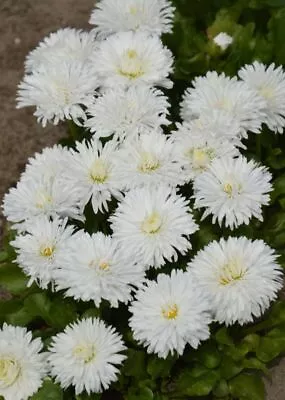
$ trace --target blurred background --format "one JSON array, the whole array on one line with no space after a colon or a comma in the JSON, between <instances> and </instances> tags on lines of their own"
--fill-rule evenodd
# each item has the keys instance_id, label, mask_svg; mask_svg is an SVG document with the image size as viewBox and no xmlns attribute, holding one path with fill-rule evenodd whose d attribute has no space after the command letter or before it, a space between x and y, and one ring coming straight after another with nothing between
<instances>
[{"instance_id":1,"label":"blurred background","mask_svg":"<svg viewBox=\"0 0 285 400\"><path fill-rule=\"evenodd\" d=\"M0 0L0 129L0 201L8 188L16 183L28 157L45 147L56 143L58 139L64 135L64 125L54 126L50 124L44 129L38 124L33 116L33 109L27 108L16 110L16 101L15 101L17 86L22 77L24 69L24 60L27 53L34 48L41 39L52 31L68 26L85 29L89 29L88 19L94 4L94 0ZM267 382L268 400L285 400L285 395L285 360L272 369L272 383ZM3 228L3 219L0 212L0 239Z\"/></svg>"}]
</instances>

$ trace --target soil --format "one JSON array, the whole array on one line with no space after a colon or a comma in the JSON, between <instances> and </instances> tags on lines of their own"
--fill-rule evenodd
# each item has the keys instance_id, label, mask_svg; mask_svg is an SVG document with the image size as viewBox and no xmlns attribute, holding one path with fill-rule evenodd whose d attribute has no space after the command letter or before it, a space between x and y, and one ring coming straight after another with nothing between
<instances>
[{"instance_id":1,"label":"soil","mask_svg":"<svg viewBox=\"0 0 285 400\"><path fill-rule=\"evenodd\" d=\"M45 147L56 143L64 134L64 126L55 126L49 125L44 129L36 122L31 109L16 110L15 101L17 86L23 74L23 65L26 54L47 34L60 28L69 26L80 28L89 28L88 19L95 0L0 0L0 97L1 101L0 116L0 200L8 188L16 183L28 157ZM272 383L267 382L267 400L285 400L285 360L283 359L277 366L272 369ZM0 217L0 236L3 223Z\"/></svg>"}]
</instances>

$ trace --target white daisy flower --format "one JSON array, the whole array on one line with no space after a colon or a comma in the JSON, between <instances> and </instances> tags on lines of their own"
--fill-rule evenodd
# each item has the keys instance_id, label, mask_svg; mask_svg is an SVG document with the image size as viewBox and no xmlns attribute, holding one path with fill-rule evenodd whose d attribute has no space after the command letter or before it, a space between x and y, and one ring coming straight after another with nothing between
<instances>
[{"instance_id":1,"label":"white daisy flower","mask_svg":"<svg viewBox=\"0 0 285 400\"><path fill-rule=\"evenodd\" d=\"M14 327L5 323L0 331L0 395L6 400L28 400L41 387L43 380L47 373L46 360L45 354L40 352L43 346L40 338L32 339L32 333L21 327Z\"/></svg>"},{"instance_id":2,"label":"white daisy flower","mask_svg":"<svg viewBox=\"0 0 285 400\"><path fill-rule=\"evenodd\" d=\"M121 142L126 138L135 137L141 132L147 130L156 129L162 125L169 125L170 121L167 119L169 103L166 97L161 91L143 85L141 86L132 86L126 90L123 88L112 88L108 90L95 100L94 104L89 107L87 111L89 118L84 125L89 128L91 132L95 132L95 137L108 137L112 135Z\"/></svg>"},{"instance_id":3,"label":"white daisy flower","mask_svg":"<svg viewBox=\"0 0 285 400\"><path fill-rule=\"evenodd\" d=\"M191 125L186 123L182 125L178 125L178 130L172 133L172 138L174 142L175 149L179 158L182 162L183 167L186 173L187 179L189 181L209 168L211 164L215 159L227 156L231 157L236 156L240 153L235 146L234 142L222 136L215 137L208 135L196 135L196 131L191 131Z\"/></svg>"},{"instance_id":4,"label":"white daisy flower","mask_svg":"<svg viewBox=\"0 0 285 400\"><path fill-rule=\"evenodd\" d=\"M196 349L199 345L201 341L208 339L210 335L209 326L211 320L209 311L210 306L202 292L198 290L191 278L190 274L177 270L173 270L170 276L163 274L159 274L156 281L148 281L147 285L136 293L136 299L131 305L129 309L132 314L129 324L133 332L134 338L146 347L148 353L156 353L160 357L165 358L170 354L177 352L181 356L187 344Z\"/></svg>"},{"instance_id":5,"label":"white daisy flower","mask_svg":"<svg viewBox=\"0 0 285 400\"><path fill-rule=\"evenodd\" d=\"M285 126L285 73L282 66L276 67L274 63L267 66L256 61L253 64L244 66L238 73L239 77L252 89L265 100L265 116L264 121L272 131L282 133Z\"/></svg>"},{"instance_id":6,"label":"white daisy flower","mask_svg":"<svg viewBox=\"0 0 285 400\"><path fill-rule=\"evenodd\" d=\"M50 34L41 41L37 47L28 54L25 63L25 69L27 73L34 72L44 65L51 63L57 63L59 66L61 63L77 61L84 63L90 61L90 57L97 45L93 32L86 32L72 28L64 28Z\"/></svg>"},{"instance_id":7,"label":"white daisy flower","mask_svg":"<svg viewBox=\"0 0 285 400\"><path fill-rule=\"evenodd\" d=\"M82 219L82 209L79 189L73 185L61 179L46 179L40 176L36 177L28 177L24 174L15 188L11 188L8 193L4 196L3 207L3 213L10 222L17 224L19 228L32 218L39 216L56 217L56 216Z\"/></svg>"},{"instance_id":8,"label":"white daisy flower","mask_svg":"<svg viewBox=\"0 0 285 400\"><path fill-rule=\"evenodd\" d=\"M206 208L202 218L212 214L212 223L218 222L220 226L224 223L226 227L235 228L243 223L248 224L251 218L254 217L262 221L262 206L269 204L270 198L269 194L272 190L272 186L270 182L272 178L266 167L257 165L253 160L247 161L245 157L240 157L236 158L223 158L214 160L208 170L195 178L193 184L195 203L194 208Z\"/></svg>"},{"instance_id":9,"label":"white daisy flower","mask_svg":"<svg viewBox=\"0 0 285 400\"><path fill-rule=\"evenodd\" d=\"M131 190L120 204L115 212L110 218L112 224L113 234L114 238L118 240L120 246L129 248L129 251L144 264L148 266L153 266L157 268L165 264L165 260L171 261L175 261L178 257L177 253L185 254L192 247L188 237L195 232L198 228L193 219L188 201L183 197L175 193L174 189L164 186L148 187Z\"/></svg>"},{"instance_id":10,"label":"white daisy flower","mask_svg":"<svg viewBox=\"0 0 285 400\"><path fill-rule=\"evenodd\" d=\"M72 226L66 226L67 222L67 218L63 221L57 218L51 221L46 217L44 215L43 217L33 218L33 220L25 226L25 234L19 234L11 243L18 255L16 261L23 270L30 278L28 285L30 287L34 281L43 289L47 289L49 283L53 281L53 273L56 266L58 266L58 253L65 250L74 230Z\"/></svg>"},{"instance_id":11,"label":"white daisy flower","mask_svg":"<svg viewBox=\"0 0 285 400\"><path fill-rule=\"evenodd\" d=\"M213 38L214 43L222 49L222 51L224 51L231 45L233 41L233 37L224 32L221 32Z\"/></svg>"},{"instance_id":12,"label":"white daisy flower","mask_svg":"<svg viewBox=\"0 0 285 400\"><path fill-rule=\"evenodd\" d=\"M81 125L80 120L85 120L86 116L84 108L90 106L93 102L95 91L99 85L97 78L94 74L94 71L89 66L79 62L61 62L63 63L47 64L42 66L32 74L25 75L19 86L17 101L17 108L29 106L35 106L36 110L34 114L39 122L45 127L48 121L56 125L60 121L72 119L76 124Z\"/></svg>"},{"instance_id":13,"label":"white daisy flower","mask_svg":"<svg viewBox=\"0 0 285 400\"><path fill-rule=\"evenodd\" d=\"M126 189L131 189L148 185L163 183L174 187L185 184L185 177L183 173L181 161L178 156L172 139L168 139L165 134L155 131L148 133L142 134L135 140L125 142L121 149L118 152L118 156L115 163L115 172L116 180Z\"/></svg>"},{"instance_id":14,"label":"white daisy flower","mask_svg":"<svg viewBox=\"0 0 285 400\"><path fill-rule=\"evenodd\" d=\"M180 130L187 131L196 136L200 136L216 138L222 138L228 140L233 141L240 147L242 146L240 140L240 124L234 116L227 112L222 110L214 109L210 109L202 113L200 113L198 118L188 119L181 124L177 124Z\"/></svg>"},{"instance_id":15,"label":"white daisy flower","mask_svg":"<svg viewBox=\"0 0 285 400\"><path fill-rule=\"evenodd\" d=\"M112 200L112 196L121 199L120 187L114 176L114 159L116 158L117 146L116 142L110 141L103 147L101 141L93 139L89 144L87 141L80 143L76 142L76 150L71 150L71 158L70 163L67 167L64 175L67 181L68 181L79 190L83 207L91 200L92 206L95 214L99 211L104 212L104 210L108 211L108 202Z\"/></svg>"},{"instance_id":16,"label":"white daisy flower","mask_svg":"<svg viewBox=\"0 0 285 400\"><path fill-rule=\"evenodd\" d=\"M163 33L167 33L172 31L173 20L175 8L171 4L170 0L125 0L122 2L119 0L102 0L97 2L96 6L91 15L89 23L96 26L94 29L99 38L104 38L109 35L114 33L132 30L135 31L145 31L152 34L160 35Z\"/></svg>"},{"instance_id":17,"label":"white daisy flower","mask_svg":"<svg viewBox=\"0 0 285 400\"><path fill-rule=\"evenodd\" d=\"M248 130L259 134L265 114L264 115L265 101L258 94L247 86L244 82L238 81L236 77L230 78L223 73L219 75L215 71L207 72L206 77L196 77L192 83L194 88L188 88L184 94L181 106L181 117L187 121L196 118L212 109L221 110L228 113L237 120L240 126L240 135L245 138Z\"/></svg>"},{"instance_id":18,"label":"white daisy flower","mask_svg":"<svg viewBox=\"0 0 285 400\"><path fill-rule=\"evenodd\" d=\"M112 307L118 307L120 302L127 303L132 298L131 293L134 287L138 287L144 279L144 266L136 263L128 249L120 247L116 241L110 236L106 236L100 232L90 235L80 231L69 242L66 252L59 255L58 269L55 272L56 288L59 290L66 290L65 295L71 297L77 300L89 301L93 301L98 308L102 300L108 300Z\"/></svg>"},{"instance_id":19,"label":"white daisy flower","mask_svg":"<svg viewBox=\"0 0 285 400\"><path fill-rule=\"evenodd\" d=\"M69 159L69 153L68 149L59 145L55 145L52 147L48 147L43 149L41 153L35 153L34 156L29 158L25 168L25 172L22 176L22 179L32 179L32 176L36 178L41 176L45 179L49 179L53 180L59 177L65 171L66 165Z\"/></svg>"},{"instance_id":20,"label":"white daisy flower","mask_svg":"<svg viewBox=\"0 0 285 400\"><path fill-rule=\"evenodd\" d=\"M98 51L94 53L94 70L97 74L104 87L115 87L120 86L127 87L138 84L145 84L149 86L162 86L167 88L171 88L173 84L168 77L172 70L173 58L171 52L165 47L157 36L151 36L145 32L123 32L111 36L101 42Z\"/></svg>"},{"instance_id":21,"label":"white daisy flower","mask_svg":"<svg viewBox=\"0 0 285 400\"><path fill-rule=\"evenodd\" d=\"M192 261L188 264L189 270L198 286L207 294L211 305L215 320L226 325L230 325L237 322L241 325L249 322L253 322L254 317L260 317L269 306L271 301L277 299L277 293L282 287L282 271L280 266L276 262L277 256L275 252L261 240L250 240L244 237L230 237L226 240L222 238L219 242L213 241L197 254Z\"/></svg>"},{"instance_id":22,"label":"white daisy flower","mask_svg":"<svg viewBox=\"0 0 285 400\"><path fill-rule=\"evenodd\" d=\"M96 318L88 318L70 325L65 328L64 332L60 333L53 337L53 341L49 349L50 353L48 359L52 375L59 384L65 389L72 385L75 389L76 395L81 393L85 390L89 394L94 392L97 393L107 390L111 383L117 380L118 367L126 357L120 353L126 349L121 337L112 326L108 326L102 321Z\"/></svg>"}]
</instances>

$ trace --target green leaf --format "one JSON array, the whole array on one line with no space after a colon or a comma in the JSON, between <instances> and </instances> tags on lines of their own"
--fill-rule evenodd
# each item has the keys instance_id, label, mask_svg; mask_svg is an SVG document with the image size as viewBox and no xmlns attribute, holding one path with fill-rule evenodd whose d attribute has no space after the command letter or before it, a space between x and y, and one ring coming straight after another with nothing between
<instances>
[{"instance_id":1,"label":"green leaf","mask_svg":"<svg viewBox=\"0 0 285 400\"><path fill-rule=\"evenodd\" d=\"M5 261L9 258L9 254L8 252L3 250L4 251L0 251L0 263L4 262Z\"/></svg>"},{"instance_id":2,"label":"green leaf","mask_svg":"<svg viewBox=\"0 0 285 400\"><path fill-rule=\"evenodd\" d=\"M144 351L140 351L132 349L128 349L127 354L127 358L124 364L122 373L126 375L126 376L130 376L134 377L139 380L145 377L147 378L146 365L146 355Z\"/></svg>"},{"instance_id":3,"label":"green leaf","mask_svg":"<svg viewBox=\"0 0 285 400\"><path fill-rule=\"evenodd\" d=\"M27 284L28 280L24 273L22 272L20 268L13 264L4 264L0 266L0 285L9 292L16 295L23 293L27 288Z\"/></svg>"},{"instance_id":4,"label":"green leaf","mask_svg":"<svg viewBox=\"0 0 285 400\"><path fill-rule=\"evenodd\" d=\"M212 342L204 344L200 347L197 353L197 356L198 360L208 368L211 369L215 368L220 364L221 360L221 354L218 350L213 342Z\"/></svg>"},{"instance_id":5,"label":"green leaf","mask_svg":"<svg viewBox=\"0 0 285 400\"><path fill-rule=\"evenodd\" d=\"M30 400L62 400L63 398L63 392L59 385L53 383L50 379L46 379L43 384L43 385L37 393L33 396L32 396Z\"/></svg>"},{"instance_id":6,"label":"green leaf","mask_svg":"<svg viewBox=\"0 0 285 400\"><path fill-rule=\"evenodd\" d=\"M133 388L129 389L126 398L126 400L152 400L154 399L154 395L151 389L145 387L143 388Z\"/></svg>"},{"instance_id":7,"label":"green leaf","mask_svg":"<svg viewBox=\"0 0 285 400\"><path fill-rule=\"evenodd\" d=\"M23 306L16 311L7 315L5 319L7 323L17 326L25 326L30 323L33 319L33 317Z\"/></svg>"},{"instance_id":8,"label":"green leaf","mask_svg":"<svg viewBox=\"0 0 285 400\"><path fill-rule=\"evenodd\" d=\"M51 302L48 310L48 318L52 325L53 326L58 328L61 329L66 328L64 327L77 319L76 307L74 303L70 300L62 299L56 299Z\"/></svg>"},{"instance_id":9,"label":"green leaf","mask_svg":"<svg viewBox=\"0 0 285 400\"><path fill-rule=\"evenodd\" d=\"M285 337L279 338L274 337L270 337L266 336L268 337L262 337L260 341L259 347L257 348L256 355L259 360L265 363L266 363L272 360L277 357L282 353L285 352Z\"/></svg>"},{"instance_id":10,"label":"green leaf","mask_svg":"<svg viewBox=\"0 0 285 400\"><path fill-rule=\"evenodd\" d=\"M267 369L265 364L258 359L256 358L252 358L248 359L244 359L243 361L243 365L244 369L252 369L261 370L263 373L268 374L268 369Z\"/></svg>"},{"instance_id":11,"label":"green leaf","mask_svg":"<svg viewBox=\"0 0 285 400\"><path fill-rule=\"evenodd\" d=\"M229 389L227 381L224 379L221 379L213 390L213 392L214 396L219 397L224 397L228 395L229 393Z\"/></svg>"},{"instance_id":12,"label":"green leaf","mask_svg":"<svg viewBox=\"0 0 285 400\"><path fill-rule=\"evenodd\" d=\"M160 377L162 378L166 377L170 375L170 371L175 361L173 358L169 357L167 359L163 359L156 357L158 356L153 356L149 361L147 367L147 373L154 379L156 379Z\"/></svg>"},{"instance_id":13,"label":"green leaf","mask_svg":"<svg viewBox=\"0 0 285 400\"><path fill-rule=\"evenodd\" d=\"M229 386L231 395L236 398L242 400L265 400L265 391L264 384L261 377L257 376L259 375L240 374L229 382Z\"/></svg>"},{"instance_id":14,"label":"green leaf","mask_svg":"<svg viewBox=\"0 0 285 400\"><path fill-rule=\"evenodd\" d=\"M222 361L220 368L220 370L221 376L227 380L232 378L238 374L243 370L243 368L240 362L237 362L235 361L229 356L224 355Z\"/></svg>"},{"instance_id":15,"label":"green leaf","mask_svg":"<svg viewBox=\"0 0 285 400\"><path fill-rule=\"evenodd\" d=\"M226 345L229 346L234 346L234 343L232 339L229 334L228 330L226 327L222 327L217 331L215 335L216 341L220 344Z\"/></svg>"},{"instance_id":16,"label":"green leaf","mask_svg":"<svg viewBox=\"0 0 285 400\"><path fill-rule=\"evenodd\" d=\"M179 376L176 383L177 392L185 395L192 396L205 396L209 394L217 383L220 378L219 372L214 370L208 370L202 375L196 378L191 375L191 371L185 369Z\"/></svg>"},{"instance_id":17,"label":"green leaf","mask_svg":"<svg viewBox=\"0 0 285 400\"><path fill-rule=\"evenodd\" d=\"M31 315L35 317L40 317L44 319L47 323L52 323L49 312L51 307L51 302L46 293L42 292L43 293L38 293L32 294L27 297L24 302L25 308L28 312Z\"/></svg>"}]
</instances>

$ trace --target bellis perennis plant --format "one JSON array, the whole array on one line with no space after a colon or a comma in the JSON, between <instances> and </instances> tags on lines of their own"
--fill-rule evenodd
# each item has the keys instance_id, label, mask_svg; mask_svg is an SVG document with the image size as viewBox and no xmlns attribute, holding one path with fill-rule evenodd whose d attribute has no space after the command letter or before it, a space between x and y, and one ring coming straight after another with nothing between
<instances>
[{"instance_id":1,"label":"bellis perennis plant","mask_svg":"<svg viewBox=\"0 0 285 400\"><path fill-rule=\"evenodd\" d=\"M30 158L17 184L5 195L2 210L11 227L10 244L0 257L7 263L0 265L0 282L7 291L5 301L0 311L3 326L0 332L0 394L6 400L77 399L150 399L161 400L207 396L211 398L239 399L239 388L251 382L248 398L243 390L242 400L251 400L257 378L251 369L265 370L265 363L277 356L285 347L279 336L279 319L284 322L285 304L277 300L282 286L282 264L284 260L284 196L285 175L278 173L285 165L283 159L279 165L276 157L282 155L281 134L285 126L285 73L281 66L255 61L235 68L236 76L211 70L195 77L189 60L188 80L178 80L179 63L165 44L177 40L177 29L171 37L176 9L169 0L99 0L89 19L94 28L89 32L68 28L50 34L26 57L24 77L18 89L17 107L34 106L34 114L42 125L68 121L70 137ZM238 43L237 38L222 31L211 40L221 47L220 56L225 58ZM276 343L273 352L270 345L272 336Z\"/></svg>"}]
</instances>

